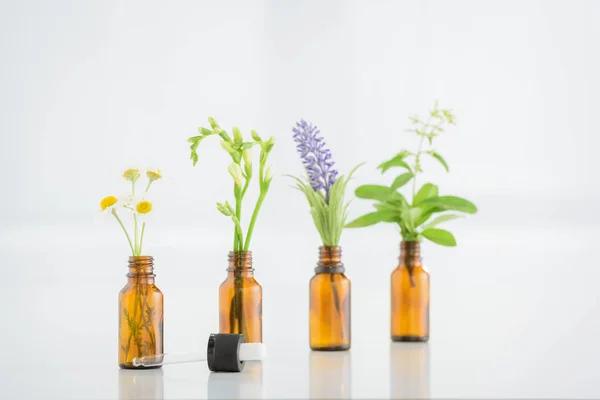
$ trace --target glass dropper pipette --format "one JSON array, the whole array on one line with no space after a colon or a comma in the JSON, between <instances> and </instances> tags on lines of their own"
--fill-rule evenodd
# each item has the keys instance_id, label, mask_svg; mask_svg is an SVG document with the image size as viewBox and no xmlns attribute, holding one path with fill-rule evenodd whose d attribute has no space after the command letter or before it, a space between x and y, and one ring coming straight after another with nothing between
<instances>
[{"instance_id":1,"label":"glass dropper pipette","mask_svg":"<svg viewBox=\"0 0 600 400\"><path fill-rule=\"evenodd\" d=\"M239 372L243 370L245 361L265 360L266 356L266 349L263 343L245 343L244 335L234 334L211 334L209 338L206 352L186 353L168 353L134 358L131 363L136 367L155 367L170 364L175 364L207 361L210 370L217 372Z\"/></svg>"}]
</instances>

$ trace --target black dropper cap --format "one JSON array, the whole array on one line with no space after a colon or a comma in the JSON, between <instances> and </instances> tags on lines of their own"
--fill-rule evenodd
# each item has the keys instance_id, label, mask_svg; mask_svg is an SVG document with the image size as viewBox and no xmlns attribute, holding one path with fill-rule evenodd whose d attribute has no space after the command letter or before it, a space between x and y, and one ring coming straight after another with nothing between
<instances>
[{"instance_id":1,"label":"black dropper cap","mask_svg":"<svg viewBox=\"0 0 600 400\"><path fill-rule=\"evenodd\" d=\"M245 343L245 337L241 334L231 334L220 333L216 334L211 334L208 341L207 352L207 361L209 369L214 372L241 372L244 368L245 364L244 361L239 360L239 348L242 343Z\"/></svg>"}]
</instances>

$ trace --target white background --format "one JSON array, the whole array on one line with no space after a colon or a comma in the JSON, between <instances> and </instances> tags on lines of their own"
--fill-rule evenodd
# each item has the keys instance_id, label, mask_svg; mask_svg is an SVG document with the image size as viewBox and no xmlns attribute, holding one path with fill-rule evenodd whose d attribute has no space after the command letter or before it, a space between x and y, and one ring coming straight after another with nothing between
<instances>
[{"instance_id":1,"label":"white background","mask_svg":"<svg viewBox=\"0 0 600 400\"><path fill-rule=\"evenodd\" d=\"M600 275L595 247L600 235L598 153L600 1L173 1L5 1L0 2L0 163L3 187L0 199L0 280L2 362L0 366L0 396L8 398L127 398L135 395L174 398L229 396L263 397L391 396L474 397L599 397L600 315L597 285ZM417 143L406 131L409 114L425 114L435 99L455 111L459 124L436 143L450 165L450 175L433 162L425 164L427 180L439 183L441 192L466 197L479 205L479 214L448 225L460 242L456 249L424 244L424 260L432 274L432 338L429 345L409 347L389 344L389 276L396 262L400 237L391 225L346 231L342 238L347 273L353 283L353 348L348 355L311 354L308 347L308 284L317 258L318 236L309 217L306 201L282 174L303 174L290 133L295 121L304 117L320 126L342 174L365 160L347 194L361 183L389 183L394 175L381 176L375 168L379 162ZM257 279L264 287L264 336L271 358L245 375L210 375L203 364L166 367L150 374L119 372L117 365L117 293L125 282L127 245L114 220L98 223L97 206L102 197L127 191L120 175L126 167L160 167L168 178L154 186L155 213L147 229L145 252L155 257L158 286L165 292L165 345L167 352L202 350L208 334L218 329L217 288L225 276L226 258L232 238L232 223L216 211L214 202L232 198L227 157L214 137L201 143L199 164L192 169L186 139L212 115L228 130L234 125L277 138L271 159L276 175L259 220L252 245ZM368 202L357 200L350 209L353 218L370 209ZM246 216L256 194L247 195Z\"/></svg>"}]
</instances>

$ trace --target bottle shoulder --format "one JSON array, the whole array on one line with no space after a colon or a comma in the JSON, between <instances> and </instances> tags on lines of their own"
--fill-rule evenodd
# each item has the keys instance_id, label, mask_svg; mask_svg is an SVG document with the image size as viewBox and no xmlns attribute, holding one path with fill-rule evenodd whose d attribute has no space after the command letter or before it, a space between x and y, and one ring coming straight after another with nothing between
<instances>
[{"instance_id":1,"label":"bottle shoulder","mask_svg":"<svg viewBox=\"0 0 600 400\"><path fill-rule=\"evenodd\" d=\"M335 274L327 273L317 273L312 277L310 282L313 283L317 283L334 280L335 281L342 282L346 282L350 285L350 278L349 278L343 273L333 273Z\"/></svg>"},{"instance_id":2,"label":"bottle shoulder","mask_svg":"<svg viewBox=\"0 0 600 400\"><path fill-rule=\"evenodd\" d=\"M158 295L163 296L163 292L153 282L152 284L142 285L138 285L142 288L141 290L143 295ZM120 290L119 295L132 295L136 293L136 284L128 284L123 285L125 286Z\"/></svg>"},{"instance_id":3,"label":"bottle shoulder","mask_svg":"<svg viewBox=\"0 0 600 400\"><path fill-rule=\"evenodd\" d=\"M413 267L412 271L412 275L419 275L421 274L429 276L430 275L428 270L423 264ZM396 274L400 274L404 272L408 273L408 267L404 265L399 265L393 270L392 275Z\"/></svg>"},{"instance_id":4,"label":"bottle shoulder","mask_svg":"<svg viewBox=\"0 0 600 400\"><path fill-rule=\"evenodd\" d=\"M257 287L262 289L262 287L258 281L256 280L254 276L249 277L248 276L240 278L243 280L243 285L249 287ZM237 278L236 278L231 275L230 275L226 277L226 279L220 284L220 288L229 288L234 286Z\"/></svg>"}]
</instances>

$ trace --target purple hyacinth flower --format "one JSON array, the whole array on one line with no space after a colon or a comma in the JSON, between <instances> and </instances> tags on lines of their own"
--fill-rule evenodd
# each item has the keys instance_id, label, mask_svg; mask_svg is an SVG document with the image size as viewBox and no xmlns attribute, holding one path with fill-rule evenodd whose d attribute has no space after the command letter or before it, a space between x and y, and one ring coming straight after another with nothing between
<instances>
[{"instance_id":1,"label":"purple hyacinth flower","mask_svg":"<svg viewBox=\"0 0 600 400\"><path fill-rule=\"evenodd\" d=\"M293 129L294 134L293 138L297 145L297 150L300 154L302 161L307 172L312 187L314 191L323 190L325 194L325 198L327 203L329 202L329 193L338 175L338 171L333 169L334 163L332 160L331 151L325 147L325 143L323 138L320 134L320 130L315 126L301 119Z\"/></svg>"}]
</instances>

